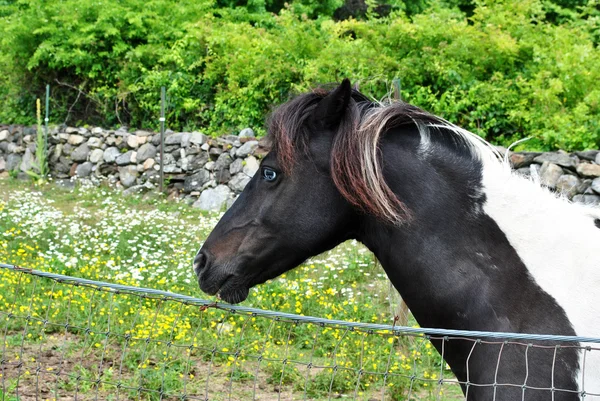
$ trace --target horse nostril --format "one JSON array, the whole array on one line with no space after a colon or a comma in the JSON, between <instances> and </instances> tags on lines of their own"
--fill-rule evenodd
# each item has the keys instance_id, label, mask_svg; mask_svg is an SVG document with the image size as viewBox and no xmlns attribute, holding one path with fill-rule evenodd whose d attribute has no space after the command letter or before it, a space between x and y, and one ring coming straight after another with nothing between
<instances>
[{"instance_id":1,"label":"horse nostril","mask_svg":"<svg viewBox=\"0 0 600 401\"><path fill-rule=\"evenodd\" d=\"M204 268L207 263L208 259L206 255L203 251L199 251L195 258L193 262L193 267L196 274L199 275L200 273Z\"/></svg>"}]
</instances>

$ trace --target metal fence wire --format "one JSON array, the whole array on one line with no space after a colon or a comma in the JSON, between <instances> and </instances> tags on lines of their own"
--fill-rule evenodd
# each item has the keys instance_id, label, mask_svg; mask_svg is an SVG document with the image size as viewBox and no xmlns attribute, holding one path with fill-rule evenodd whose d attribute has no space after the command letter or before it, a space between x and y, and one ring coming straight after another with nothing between
<instances>
[{"instance_id":1,"label":"metal fence wire","mask_svg":"<svg viewBox=\"0 0 600 401\"><path fill-rule=\"evenodd\" d=\"M462 384L468 392L481 387L493 388L493 400L497 389L507 385L518 388L525 400L528 392L540 389L526 380L522 383L459 383L429 340L439 341L442 355L449 342L468 343L472 354L479 347L494 346L498 351L498 360L489 360L490 364L498 365L503 351L510 347L522 348L525 360L530 350L537 349L552 353L566 347L583 348L587 353L600 351L595 346L600 339L576 337L497 333L415 328L329 320L223 304L167 292L95 281L26 269L11 265L0 264L0 313L2 345L0 354L1 394L3 400L325 400L333 398L375 400L463 399ZM540 345L540 341L553 341L555 345ZM546 388L554 393L567 390L557 388Z\"/></svg>"}]
</instances>

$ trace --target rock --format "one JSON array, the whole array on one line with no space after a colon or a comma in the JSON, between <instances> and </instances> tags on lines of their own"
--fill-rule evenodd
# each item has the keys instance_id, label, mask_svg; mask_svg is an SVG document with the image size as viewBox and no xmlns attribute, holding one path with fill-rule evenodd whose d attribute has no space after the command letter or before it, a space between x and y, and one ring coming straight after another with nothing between
<instances>
[{"instance_id":1,"label":"rock","mask_svg":"<svg viewBox=\"0 0 600 401\"><path fill-rule=\"evenodd\" d=\"M256 172L257 172L259 168L259 164L258 160L254 157L253 156L249 156L244 160L244 164L242 172L248 176L253 177Z\"/></svg>"},{"instance_id":2,"label":"rock","mask_svg":"<svg viewBox=\"0 0 600 401\"><path fill-rule=\"evenodd\" d=\"M208 151L210 149L210 145L207 143L205 143L201 145L201 150Z\"/></svg>"},{"instance_id":3,"label":"rock","mask_svg":"<svg viewBox=\"0 0 600 401\"><path fill-rule=\"evenodd\" d=\"M24 148L15 144L16 143L8 143L7 149L7 153L19 153L19 154L24 152Z\"/></svg>"},{"instance_id":4,"label":"rock","mask_svg":"<svg viewBox=\"0 0 600 401\"><path fill-rule=\"evenodd\" d=\"M575 152L576 155L581 158L590 161L594 161L599 152L598 150L585 150L587 151L583 151Z\"/></svg>"},{"instance_id":5,"label":"rock","mask_svg":"<svg viewBox=\"0 0 600 401\"><path fill-rule=\"evenodd\" d=\"M204 169L210 171L214 171L214 168L216 163L213 161L209 161L204 165Z\"/></svg>"},{"instance_id":6,"label":"rock","mask_svg":"<svg viewBox=\"0 0 600 401\"><path fill-rule=\"evenodd\" d=\"M183 135L183 133L174 133L165 137L165 142L164 140L165 145L177 145L181 146L182 139Z\"/></svg>"},{"instance_id":7,"label":"rock","mask_svg":"<svg viewBox=\"0 0 600 401\"><path fill-rule=\"evenodd\" d=\"M115 161L118 166L124 166L132 163L132 157L134 153L133 151L129 151L127 152L122 154L118 156L115 160Z\"/></svg>"},{"instance_id":8,"label":"rock","mask_svg":"<svg viewBox=\"0 0 600 401\"><path fill-rule=\"evenodd\" d=\"M6 171L6 162L4 158L0 156L0 172L2 172Z\"/></svg>"},{"instance_id":9,"label":"rock","mask_svg":"<svg viewBox=\"0 0 600 401\"><path fill-rule=\"evenodd\" d=\"M207 139L205 135L199 132L192 132L190 135L189 140L190 144L198 145L202 145L205 143Z\"/></svg>"},{"instance_id":10,"label":"rock","mask_svg":"<svg viewBox=\"0 0 600 401\"><path fill-rule=\"evenodd\" d=\"M70 169L70 161L64 157L59 158L59 162L54 165L53 170L56 173L62 174L66 176L69 173Z\"/></svg>"},{"instance_id":11,"label":"rock","mask_svg":"<svg viewBox=\"0 0 600 401\"><path fill-rule=\"evenodd\" d=\"M143 169L146 170L151 169L155 164L155 160L151 158L150 158L146 160L145 160L143 164Z\"/></svg>"},{"instance_id":12,"label":"rock","mask_svg":"<svg viewBox=\"0 0 600 401\"><path fill-rule=\"evenodd\" d=\"M563 175L556 181L556 190L568 197L570 199L577 194L579 189L581 185L581 180L576 177L572 175Z\"/></svg>"},{"instance_id":13,"label":"rock","mask_svg":"<svg viewBox=\"0 0 600 401\"><path fill-rule=\"evenodd\" d=\"M532 153L511 153L510 158L511 162L514 169L519 169L525 167L527 167L533 163L534 159L538 154Z\"/></svg>"},{"instance_id":14,"label":"rock","mask_svg":"<svg viewBox=\"0 0 600 401\"><path fill-rule=\"evenodd\" d=\"M229 168L230 169L230 173L231 175L235 175L243 171L244 164L242 159L235 159L232 163Z\"/></svg>"},{"instance_id":15,"label":"rock","mask_svg":"<svg viewBox=\"0 0 600 401\"><path fill-rule=\"evenodd\" d=\"M65 144L63 144L62 153L62 154L66 156L70 156L74 149L75 148L71 145L67 143Z\"/></svg>"},{"instance_id":16,"label":"rock","mask_svg":"<svg viewBox=\"0 0 600 401\"><path fill-rule=\"evenodd\" d=\"M212 179L205 183L202 187L202 191L206 190L204 189L212 188L216 187L218 185L216 181L217 180Z\"/></svg>"},{"instance_id":17,"label":"rock","mask_svg":"<svg viewBox=\"0 0 600 401\"><path fill-rule=\"evenodd\" d=\"M250 128L246 128L239 132L239 137L255 137L255 135L254 131Z\"/></svg>"},{"instance_id":18,"label":"rock","mask_svg":"<svg viewBox=\"0 0 600 401\"><path fill-rule=\"evenodd\" d=\"M189 193L195 191L200 190L204 184L210 180L210 173L205 170L201 170L196 173L192 175L187 177L184 181L184 192Z\"/></svg>"},{"instance_id":19,"label":"rock","mask_svg":"<svg viewBox=\"0 0 600 401\"><path fill-rule=\"evenodd\" d=\"M231 175L228 169L220 169L222 170L217 170L215 173L215 179L217 183L221 184L225 184L231 179Z\"/></svg>"},{"instance_id":20,"label":"rock","mask_svg":"<svg viewBox=\"0 0 600 401\"><path fill-rule=\"evenodd\" d=\"M92 134L95 135L99 135L103 133L103 131L101 127L94 127L91 131Z\"/></svg>"},{"instance_id":21,"label":"rock","mask_svg":"<svg viewBox=\"0 0 600 401\"><path fill-rule=\"evenodd\" d=\"M32 152L28 149L26 149L25 153L22 159L20 166L20 170L24 172L32 170L35 160Z\"/></svg>"},{"instance_id":22,"label":"rock","mask_svg":"<svg viewBox=\"0 0 600 401\"><path fill-rule=\"evenodd\" d=\"M84 178L89 176L92 172L93 164L90 162L86 162L77 166L76 171L76 175L81 178Z\"/></svg>"},{"instance_id":23,"label":"rock","mask_svg":"<svg viewBox=\"0 0 600 401\"><path fill-rule=\"evenodd\" d=\"M214 165L214 171L218 171L226 169L228 170L230 165L233 161L230 155L226 153L224 153L219 156Z\"/></svg>"},{"instance_id":24,"label":"rock","mask_svg":"<svg viewBox=\"0 0 600 401\"><path fill-rule=\"evenodd\" d=\"M146 181L151 183L158 184L160 181L160 173L152 169L145 171L142 175L142 176Z\"/></svg>"},{"instance_id":25,"label":"rock","mask_svg":"<svg viewBox=\"0 0 600 401\"><path fill-rule=\"evenodd\" d=\"M598 154L597 152L595 159L595 163L598 165L600 165L600 151Z\"/></svg>"},{"instance_id":26,"label":"rock","mask_svg":"<svg viewBox=\"0 0 600 401\"><path fill-rule=\"evenodd\" d=\"M87 161L90 150L87 144L83 144L79 146L71 153L71 160L75 161L76 162L82 162Z\"/></svg>"},{"instance_id":27,"label":"rock","mask_svg":"<svg viewBox=\"0 0 600 401\"><path fill-rule=\"evenodd\" d=\"M179 162L180 162L182 170L187 171L189 171L189 167L190 159L189 160L186 156L185 158L181 158Z\"/></svg>"},{"instance_id":28,"label":"rock","mask_svg":"<svg viewBox=\"0 0 600 401\"><path fill-rule=\"evenodd\" d=\"M74 177L76 174L76 170L79 164L75 163L70 166L70 168L68 174L70 177Z\"/></svg>"},{"instance_id":29,"label":"rock","mask_svg":"<svg viewBox=\"0 0 600 401\"><path fill-rule=\"evenodd\" d=\"M595 178L592 182L590 187L595 193L600 194L600 178ZM0 170L1 172L1 167Z\"/></svg>"},{"instance_id":30,"label":"rock","mask_svg":"<svg viewBox=\"0 0 600 401\"><path fill-rule=\"evenodd\" d=\"M117 141L117 138L113 136L110 136L106 138L106 144L109 146L113 146L118 144L121 143ZM120 137L119 139L121 139Z\"/></svg>"},{"instance_id":31,"label":"rock","mask_svg":"<svg viewBox=\"0 0 600 401\"><path fill-rule=\"evenodd\" d=\"M7 140L10 134L8 130L3 130L1 131L0 132L0 141L4 141Z\"/></svg>"},{"instance_id":32,"label":"rock","mask_svg":"<svg viewBox=\"0 0 600 401\"><path fill-rule=\"evenodd\" d=\"M240 196L234 196L228 200L226 205L227 209L231 208L235 202L239 197Z\"/></svg>"},{"instance_id":33,"label":"rock","mask_svg":"<svg viewBox=\"0 0 600 401\"><path fill-rule=\"evenodd\" d=\"M236 192L241 192L246 186L247 185L251 178L242 172L235 175L231 179L228 184L231 189Z\"/></svg>"},{"instance_id":34,"label":"rock","mask_svg":"<svg viewBox=\"0 0 600 401\"><path fill-rule=\"evenodd\" d=\"M69 144L76 146L80 145L81 144L85 141L85 137L81 136L83 135L71 134L73 135L69 135L68 140L67 140Z\"/></svg>"},{"instance_id":35,"label":"rock","mask_svg":"<svg viewBox=\"0 0 600 401\"><path fill-rule=\"evenodd\" d=\"M60 143L56 145L51 153L50 157L50 161L53 162L54 162L58 161L62 153L63 149L63 144L60 144Z\"/></svg>"},{"instance_id":36,"label":"rock","mask_svg":"<svg viewBox=\"0 0 600 401\"><path fill-rule=\"evenodd\" d=\"M544 161L541 168L539 173L540 175L541 184L546 186L550 188L555 188L558 180L563 174L562 168L555 164L551 163L547 161Z\"/></svg>"},{"instance_id":37,"label":"rock","mask_svg":"<svg viewBox=\"0 0 600 401\"><path fill-rule=\"evenodd\" d=\"M192 171L195 171L202 168L207 163L208 159L209 158L207 153L204 152L192 158L192 160L188 165L188 169Z\"/></svg>"},{"instance_id":38,"label":"rock","mask_svg":"<svg viewBox=\"0 0 600 401\"><path fill-rule=\"evenodd\" d=\"M17 169L18 169L21 164L22 158L20 155L16 154L10 154L7 156L6 163L6 170L9 171L13 171Z\"/></svg>"},{"instance_id":39,"label":"rock","mask_svg":"<svg viewBox=\"0 0 600 401\"><path fill-rule=\"evenodd\" d=\"M183 132L181 137L181 141L180 143L183 148L186 148L190 146L190 140L191 134L187 132Z\"/></svg>"},{"instance_id":40,"label":"rock","mask_svg":"<svg viewBox=\"0 0 600 401\"><path fill-rule=\"evenodd\" d=\"M93 148L98 148L102 147L103 142L100 138L94 137L90 137L87 142L88 147Z\"/></svg>"},{"instance_id":41,"label":"rock","mask_svg":"<svg viewBox=\"0 0 600 401\"><path fill-rule=\"evenodd\" d=\"M121 154L120 150L118 148L114 147L108 147L104 152L103 158L106 163L114 163L116 160Z\"/></svg>"},{"instance_id":42,"label":"rock","mask_svg":"<svg viewBox=\"0 0 600 401\"><path fill-rule=\"evenodd\" d=\"M182 172L182 169L178 167L174 164L165 164L163 168L164 173L174 174L178 174Z\"/></svg>"},{"instance_id":43,"label":"rock","mask_svg":"<svg viewBox=\"0 0 600 401\"><path fill-rule=\"evenodd\" d=\"M209 155L212 160L217 160L219 156L223 153L223 150L219 148L215 147L211 147L209 151Z\"/></svg>"},{"instance_id":44,"label":"rock","mask_svg":"<svg viewBox=\"0 0 600 401\"><path fill-rule=\"evenodd\" d=\"M136 166L130 166L132 165L118 168L120 181L124 188L128 188L132 186L135 182L138 176L138 174Z\"/></svg>"},{"instance_id":45,"label":"rock","mask_svg":"<svg viewBox=\"0 0 600 401\"><path fill-rule=\"evenodd\" d=\"M244 158L252 153L258 146L258 141L248 141L239 148L236 152L236 156L240 158Z\"/></svg>"},{"instance_id":46,"label":"rock","mask_svg":"<svg viewBox=\"0 0 600 401\"><path fill-rule=\"evenodd\" d=\"M134 135L129 135L126 139L127 146L133 149L137 149L139 146L139 137L138 137Z\"/></svg>"},{"instance_id":47,"label":"rock","mask_svg":"<svg viewBox=\"0 0 600 401\"><path fill-rule=\"evenodd\" d=\"M96 164L103 160L104 152L102 149L95 149L90 153L89 160L89 161L95 164Z\"/></svg>"},{"instance_id":48,"label":"rock","mask_svg":"<svg viewBox=\"0 0 600 401\"><path fill-rule=\"evenodd\" d=\"M164 165L175 164L175 159L173 155L168 153L164 155ZM160 162L160 155L157 155L156 160L158 162Z\"/></svg>"},{"instance_id":49,"label":"rock","mask_svg":"<svg viewBox=\"0 0 600 401\"><path fill-rule=\"evenodd\" d=\"M560 153L544 153L532 159L534 162L539 163L549 162L550 163L567 168L574 168L576 163L568 154Z\"/></svg>"},{"instance_id":50,"label":"rock","mask_svg":"<svg viewBox=\"0 0 600 401\"><path fill-rule=\"evenodd\" d=\"M522 167L520 168L515 170L515 173L524 177L529 177L530 175L530 168L528 167Z\"/></svg>"},{"instance_id":51,"label":"rock","mask_svg":"<svg viewBox=\"0 0 600 401\"><path fill-rule=\"evenodd\" d=\"M600 196L594 195L575 195L573 198L573 202L579 203L587 205L598 206L600 206Z\"/></svg>"},{"instance_id":52,"label":"rock","mask_svg":"<svg viewBox=\"0 0 600 401\"><path fill-rule=\"evenodd\" d=\"M582 176L587 177L600 177L600 165L596 164L584 163L582 163L577 165L576 171Z\"/></svg>"},{"instance_id":53,"label":"rock","mask_svg":"<svg viewBox=\"0 0 600 401\"><path fill-rule=\"evenodd\" d=\"M201 193L200 197L193 205L193 207L198 208L205 211L219 211L223 209L226 205L227 201L231 198L232 194L230 189L224 185L219 185L215 188L207 189Z\"/></svg>"},{"instance_id":54,"label":"rock","mask_svg":"<svg viewBox=\"0 0 600 401\"><path fill-rule=\"evenodd\" d=\"M146 137L143 136L139 137L138 138L138 143L140 146L149 142L148 139L150 137Z\"/></svg>"},{"instance_id":55,"label":"rock","mask_svg":"<svg viewBox=\"0 0 600 401\"><path fill-rule=\"evenodd\" d=\"M147 131L143 130L136 130L133 134L139 137L150 137L154 135L154 133L152 132Z\"/></svg>"},{"instance_id":56,"label":"rock","mask_svg":"<svg viewBox=\"0 0 600 401\"><path fill-rule=\"evenodd\" d=\"M170 153L176 155L174 154L179 154L180 146L181 145L169 145L164 147L164 152L165 154Z\"/></svg>"},{"instance_id":57,"label":"rock","mask_svg":"<svg viewBox=\"0 0 600 401\"><path fill-rule=\"evenodd\" d=\"M153 145L149 143L145 143L147 144L142 145L137 152L136 159L137 163L141 163L148 159L155 157L157 153L157 148Z\"/></svg>"}]
</instances>

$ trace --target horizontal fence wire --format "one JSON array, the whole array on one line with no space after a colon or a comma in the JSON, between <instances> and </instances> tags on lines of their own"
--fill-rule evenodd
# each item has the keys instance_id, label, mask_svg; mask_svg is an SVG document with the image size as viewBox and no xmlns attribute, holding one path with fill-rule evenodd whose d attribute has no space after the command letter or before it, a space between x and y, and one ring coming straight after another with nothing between
<instances>
[{"instance_id":1,"label":"horizontal fence wire","mask_svg":"<svg viewBox=\"0 0 600 401\"><path fill-rule=\"evenodd\" d=\"M219 303L169 292L90 280L27 269L0 263L0 329L3 342L0 356L1 392L3 400L130 400L323 400L335 398L370 400L462 399L477 394L473 399L525 399L540 391L547 391L553 400L556 393L591 397L600 396L598 389L577 389L555 383L555 365L574 349L583 354L581 373L590 384L600 372L586 371L586 359L591 362L599 352L600 338L418 328L324 319ZM468 349L465 378L459 381L444 361L457 346ZM492 377L480 381L472 366L480 362L483 349L493 349L495 358L490 361ZM504 382L505 362L516 358L525 375L519 383ZM537 378L538 367L527 362L550 357L552 371L547 380Z\"/></svg>"}]
</instances>

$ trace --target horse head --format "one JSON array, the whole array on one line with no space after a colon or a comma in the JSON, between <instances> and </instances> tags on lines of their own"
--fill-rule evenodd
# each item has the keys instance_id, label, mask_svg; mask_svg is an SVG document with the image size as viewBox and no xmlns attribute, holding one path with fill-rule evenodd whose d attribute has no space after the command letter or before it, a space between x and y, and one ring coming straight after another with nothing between
<instances>
[{"instance_id":1,"label":"horse head","mask_svg":"<svg viewBox=\"0 0 600 401\"><path fill-rule=\"evenodd\" d=\"M226 212L195 257L194 268L202 291L212 295L218 293L223 300L233 303L244 301L250 288L294 268L309 257L325 251L352 237L356 226L356 210L337 188L331 174L330 156L337 131L349 121L347 112L350 102L354 102L349 81L344 81L340 87L328 94L318 92L299 97L277 110L271 118L269 132L273 145L272 149L261 162L260 168L231 208Z\"/></svg>"}]
</instances>

